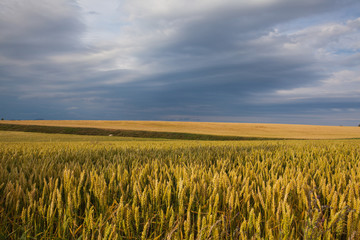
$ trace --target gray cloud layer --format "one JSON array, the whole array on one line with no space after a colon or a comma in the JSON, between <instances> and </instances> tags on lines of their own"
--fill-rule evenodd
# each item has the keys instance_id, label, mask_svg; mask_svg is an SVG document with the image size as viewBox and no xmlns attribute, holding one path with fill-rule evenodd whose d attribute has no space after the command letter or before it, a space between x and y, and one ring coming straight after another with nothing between
<instances>
[{"instance_id":1,"label":"gray cloud layer","mask_svg":"<svg viewBox=\"0 0 360 240\"><path fill-rule=\"evenodd\" d=\"M359 43L360 31L359 4L355 1L313 1L257 0L246 4L235 0L219 1L191 1L184 5L185 1L148 0L146 4L139 0L117 2L112 0L106 6L91 0L62 0L44 1L5 0L0 3L0 100L0 114L7 118L20 119L44 118L49 119L120 119L273 122L355 125L359 121L360 97Z\"/></svg>"}]
</instances>

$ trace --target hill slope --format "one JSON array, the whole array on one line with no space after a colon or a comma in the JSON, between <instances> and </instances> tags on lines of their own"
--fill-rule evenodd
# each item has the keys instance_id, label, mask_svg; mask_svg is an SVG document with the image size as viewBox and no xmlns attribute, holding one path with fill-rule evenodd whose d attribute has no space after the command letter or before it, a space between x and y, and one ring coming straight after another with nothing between
<instances>
[{"instance_id":1,"label":"hill slope","mask_svg":"<svg viewBox=\"0 0 360 240\"><path fill-rule=\"evenodd\" d=\"M330 139L353 138L360 138L360 127L323 126L307 125L277 124L240 123L226 123L204 122L176 122L154 121L103 121L81 120L24 120L22 121L1 121L0 123L28 125L70 127L89 128L111 129L120 130L128 130L145 131L164 132L187 133L213 135L250 137L271 138L283 138L306 139Z\"/></svg>"}]
</instances>

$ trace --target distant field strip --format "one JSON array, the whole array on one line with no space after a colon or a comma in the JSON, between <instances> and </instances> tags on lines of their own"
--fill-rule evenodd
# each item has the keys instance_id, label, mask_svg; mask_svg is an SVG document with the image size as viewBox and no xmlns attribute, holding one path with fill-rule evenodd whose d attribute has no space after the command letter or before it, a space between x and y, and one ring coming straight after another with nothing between
<instances>
[{"instance_id":1,"label":"distant field strip","mask_svg":"<svg viewBox=\"0 0 360 240\"><path fill-rule=\"evenodd\" d=\"M125 141L129 142L133 141L138 142L144 142L150 140L154 142L158 141L162 141L166 142L171 140L159 139L155 139L127 137L107 136L82 135L66 134L54 134L33 132L13 131L0 131L0 144L19 142L25 143L30 142L52 143L57 142L83 142L96 144L100 142L108 143L111 142Z\"/></svg>"},{"instance_id":2,"label":"distant field strip","mask_svg":"<svg viewBox=\"0 0 360 240\"><path fill-rule=\"evenodd\" d=\"M308 139L333 139L360 138L360 127L325 126L303 125L279 124L236 123L182 122L148 121L107 121L73 120L25 120L23 121L2 121L1 123L13 124L63 127L80 128L110 129L123 131L127 130L136 131L153 132L191 134L229 136L259 138L275 138Z\"/></svg>"},{"instance_id":3,"label":"distant field strip","mask_svg":"<svg viewBox=\"0 0 360 240\"><path fill-rule=\"evenodd\" d=\"M28 132L47 133L70 134L82 135L103 136L110 136L124 137L147 138L155 138L172 139L195 140L280 140L280 138L269 138L251 137L229 136L210 135L200 134L185 133L173 132L160 132L150 131L130 130L108 129L94 128L74 127L52 126L25 125L10 124L0 124L0 130L5 131L19 131Z\"/></svg>"}]
</instances>

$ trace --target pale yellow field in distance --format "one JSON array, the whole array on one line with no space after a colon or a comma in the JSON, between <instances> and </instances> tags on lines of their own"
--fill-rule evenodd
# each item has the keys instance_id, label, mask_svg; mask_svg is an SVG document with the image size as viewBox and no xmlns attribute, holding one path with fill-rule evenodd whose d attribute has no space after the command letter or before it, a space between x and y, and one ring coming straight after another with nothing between
<instances>
[{"instance_id":1,"label":"pale yellow field in distance","mask_svg":"<svg viewBox=\"0 0 360 240\"><path fill-rule=\"evenodd\" d=\"M360 127L327 126L305 125L279 124L240 123L226 123L204 122L177 122L155 121L104 121L82 120L23 120L21 121L1 121L0 123L52 126L77 127L112 129L135 130L155 131L166 132L174 132L191 133L215 135L230 136L259 137L315 139L330 139L353 138L360 138Z\"/></svg>"}]
</instances>

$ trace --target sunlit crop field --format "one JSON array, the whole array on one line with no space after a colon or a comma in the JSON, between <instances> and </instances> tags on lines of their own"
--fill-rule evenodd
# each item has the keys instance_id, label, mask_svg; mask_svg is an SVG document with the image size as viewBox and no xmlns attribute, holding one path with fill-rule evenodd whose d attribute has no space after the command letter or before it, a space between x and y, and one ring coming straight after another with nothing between
<instances>
[{"instance_id":1,"label":"sunlit crop field","mask_svg":"<svg viewBox=\"0 0 360 240\"><path fill-rule=\"evenodd\" d=\"M160 141L134 140L84 137L74 140L64 137L63 141L47 141L55 135L48 135L40 142L29 142L34 133L27 133L8 142L0 141L0 239L190 239L360 239L360 140L302 141L233 141L229 142L201 141Z\"/></svg>"}]
</instances>

